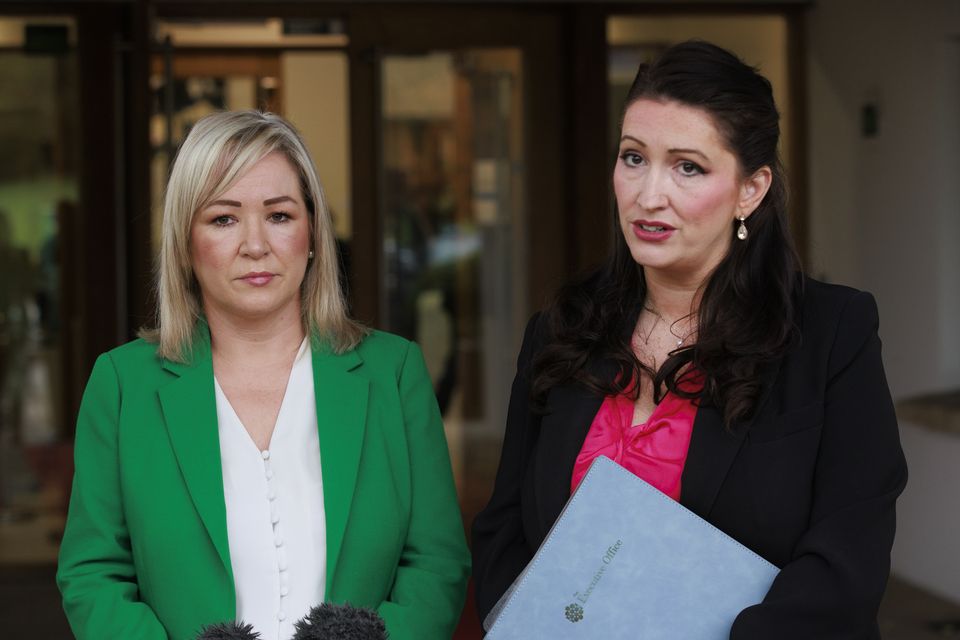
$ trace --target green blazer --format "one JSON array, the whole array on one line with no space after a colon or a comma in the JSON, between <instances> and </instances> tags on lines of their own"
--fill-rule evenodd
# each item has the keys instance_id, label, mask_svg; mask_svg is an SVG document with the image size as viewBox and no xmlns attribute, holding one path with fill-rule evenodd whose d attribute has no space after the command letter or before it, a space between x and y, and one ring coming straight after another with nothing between
<instances>
[{"instance_id":1,"label":"green blazer","mask_svg":"<svg viewBox=\"0 0 960 640\"><path fill-rule=\"evenodd\" d=\"M190 365L157 358L154 345L139 339L100 356L94 367L79 411L75 449L76 471L57 577L69 623L78 639L193 640L202 625L235 619L236 605L228 542L209 333L202 324ZM338 356L314 340L313 363L327 535L326 601L375 608L385 621L391 640L450 639L463 606L469 561L441 419L420 350L415 344L389 334L374 331L356 349Z\"/></svg>"}]
</instances>

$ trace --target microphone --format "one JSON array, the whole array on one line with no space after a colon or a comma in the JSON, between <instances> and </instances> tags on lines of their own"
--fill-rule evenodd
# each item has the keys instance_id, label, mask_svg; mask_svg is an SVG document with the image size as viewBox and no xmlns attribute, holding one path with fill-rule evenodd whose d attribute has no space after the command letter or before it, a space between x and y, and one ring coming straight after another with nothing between
<instances>
[{"instance_id":1,"label":"microphone","mask_svg":"<svg viewBox=\"0 0 960 640\"><path fill-rule=\"evenodd\" d=\"M346 604L324 603L314 607L300 620L295 623L295 632L291 640L389 640L384 621L375 611Z\"/></svg>"},{"instance_id":2,"label":"microphone","mask_svg":"<svg viewBox=\"0 0 960 640\"><path fill-rule=\"evenodd\" d=\"M208 625L202 628L197 640L261 640L261 636L254 629L252 625L232 621L230 622L220 623Z\"/></svg>"}]
</instances>

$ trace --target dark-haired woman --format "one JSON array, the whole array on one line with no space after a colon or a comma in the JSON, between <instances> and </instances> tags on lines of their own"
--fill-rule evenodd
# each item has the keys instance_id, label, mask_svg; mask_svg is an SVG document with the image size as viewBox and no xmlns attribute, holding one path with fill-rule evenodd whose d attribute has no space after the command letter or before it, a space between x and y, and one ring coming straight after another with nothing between
<instances>
[{"instance_id":1,"label":"dark-haired woman","mask_svg":"<svg viewBox=\"0 0 960 640\"><path fill-rule=\"evenodd\" d=\"M494 495L473 526L474 572L479 613L483 618L530 560L593 459L607 455L782 569L764 600L740 613L730 631L732 640L879 638L876 615L888 576L895 521L895 501L906 483L906 468L882 364L876 303L870 294L802 277L787 230L785 181L777 153L779 121L769 82L729 52L701 41L676 45L639 71L627 99L613 180L617 203L614 249L601 269L562 290L552 307L529 322L519 359Z\"/></svg>"}]
</instances>

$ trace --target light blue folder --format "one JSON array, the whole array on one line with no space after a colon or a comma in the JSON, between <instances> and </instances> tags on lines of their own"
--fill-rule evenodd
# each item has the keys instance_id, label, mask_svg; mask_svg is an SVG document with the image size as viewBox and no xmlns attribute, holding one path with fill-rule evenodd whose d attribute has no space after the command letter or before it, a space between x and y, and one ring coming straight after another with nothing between
<instances>
[{"instance_id":1,"label":"light blue folder","mask_svg":"<svg viewBox=\"0 0 960 640\"><path fill-rule=\"evenodd\" d=\"M534 639L728 640L732 622L740 611L763 600L779 569L605 456L594 462L529 565L485 620L489 640Z\"/></svg>"}]
</instances>

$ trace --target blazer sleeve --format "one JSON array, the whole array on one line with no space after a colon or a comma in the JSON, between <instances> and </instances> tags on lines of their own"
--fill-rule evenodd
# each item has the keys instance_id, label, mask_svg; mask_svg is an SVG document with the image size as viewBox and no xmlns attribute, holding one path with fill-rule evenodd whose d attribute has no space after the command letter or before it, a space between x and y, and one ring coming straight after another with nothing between
<instances>
[{"instance_id":1,"label":"blazer sleeve","mask_svg":"<svg viewBox=\"0 0 960 640\"><path fill-rule=\"evenodd\" d=\"M849 300L841 316L829 359L821 440L814 476L812 509L808 528L796 546L791 559L782 569L762 603L741 611L732 628L730 640L758 640L770 638L831 640L879 637L876 617L889 574L890 554L895 532L895 501L905 486L907 475L905 460L901 449L896 418L882 365L876 303L871 295L860 292Z\"/></svg>"},{"instance_id":2,"label":"blazer sleeve","mask_svg":"<svg viewBox=\"0 0 960 640\"><path fill-rule=\"evenodd\" d=\"M121 401L121 387L115 367L109 355L104 353L96 362L85 390L78 416L75 443L75 471L67 521L60 552L57 581L62 594L64 610L77 640L112 638L135 638L145 640L166 640L168 635L151 608L139 600L139 591L124 514L119 477L118 424Z\"/></svg>"},{"instance_id":3,"label":"blazer sleeve","mask_svg":"<svg viewBox=\"0 0 960 640\"><path fill-rule=\"evenodd\" d=\"M446 639L452 636L463 607L470 562L441 418L431 382L419 347L409 342L399 380L400 397L409 450L412 488L411 513L407 534L389 599L378 606L378 612L384 620L391 640L409 640Z\"/></svg>"},{"instance_id":4,"label":"blazer sleeve","mask_svg":"<svg viewBox=\"0 0 960 640\"><path fill-rule=\"evenodd\" d=\"M530 466L531 457L539 430L540 416L533 411L529 402L531 386L531 364L541 342L537 328L539 315L535 315L528 323L517 363L517 372L512 385L502 450L494 488L490 501L474 520L472 530L473 561L477 611L482 621L533 557L525 535L522 521L521 498L525 473Z\"/></svg>"}]
</instances>

